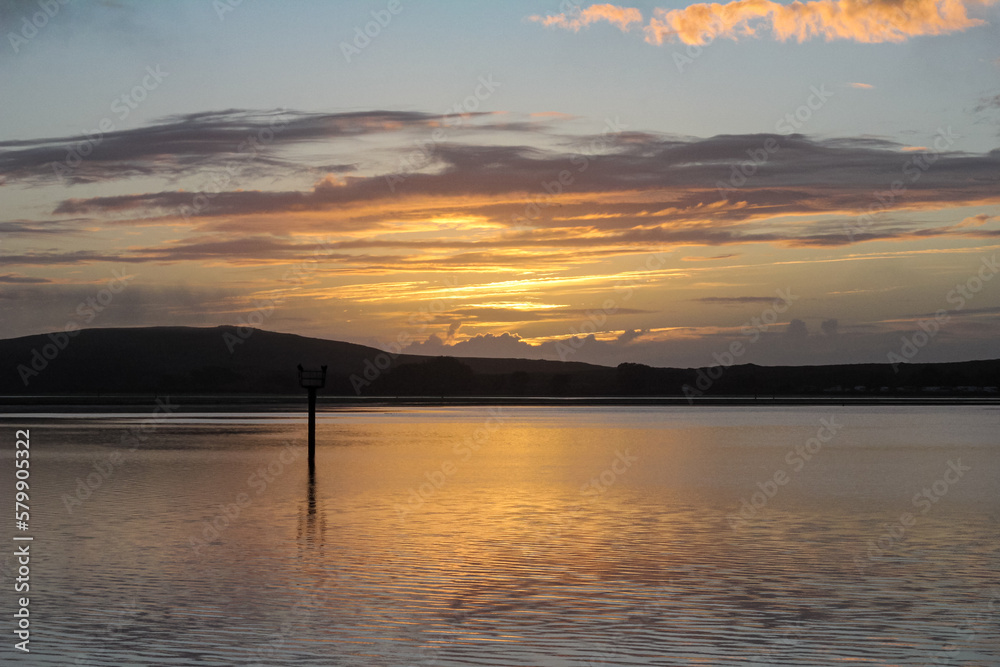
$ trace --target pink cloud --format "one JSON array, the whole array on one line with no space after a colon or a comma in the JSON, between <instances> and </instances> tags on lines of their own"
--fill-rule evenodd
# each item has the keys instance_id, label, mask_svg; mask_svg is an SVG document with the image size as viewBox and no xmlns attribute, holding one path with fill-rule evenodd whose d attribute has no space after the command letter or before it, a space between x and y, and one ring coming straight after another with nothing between
<instances>
[{"instance_id":1,"label":"pink cloud","mask_svg":"<svg viewBox=\"0 0 1000 667\"><path fill-rule=\"evenodd\" d=\"M548 27L557 27L571 30L575 32L593 23L601 21L608 21L623 31L628 31L633 23L642 23L642 13L638 9L621 7L610 4L591 5L585 9L580 9L549 16L530 16L530 20L539 22Z\"/></svg>"},{"instance_id":2,"label":"pink cloud","mask_svg":"<svg viewBox=\"0 0 1000 667\"><path fill-rule=\"evenodd\" d=\"M968 17L967 6L995 4L996 0L872 0L815 0L784 5L768 0L735 0L726 4L700 3L676 10L655 9L653 18L645 29L647 41L656 45L673 38L688 44L704 44L720 37L735 39L746 36L757 36L768 27L778 40L794 39L800 42L819 37L827 40L846 39L868 43L901 42L915 36L946 34L984 24L984 20Z\"/></svg>"},{"instance_id":3,"label":"pink cloud","mask_svg":"<svg viewBox=\"0 0 1000 667\"><path fill-rule=\"evenodd\" d=\"M670 39L689 44L705 44L719 37L734 39L760 36L769 31L779 41L793 39L800 42L820 37L828 41L844 39L867 43L902 42L915 36L947 34L985 24L984 20L968 16L969 7L994 5L999 0L813 0L783 4L769 0L734 0L727 3L696 3L680 9L655 8L650 22L644 28L647 42L658 45ZM625 31L643 20L640 10L611 4L601 4L547 16L530 16L530 20L576 32L592 23L606 21Z\"/></svg>"}]
</instances>

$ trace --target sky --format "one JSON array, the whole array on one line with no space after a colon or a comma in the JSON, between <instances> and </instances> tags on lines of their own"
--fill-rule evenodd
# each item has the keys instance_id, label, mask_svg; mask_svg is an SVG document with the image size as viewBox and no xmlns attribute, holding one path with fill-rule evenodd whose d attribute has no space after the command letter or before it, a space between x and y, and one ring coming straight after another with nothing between
<instances>
[{"instance_id":1,"label":"sky","mask_svg":"<svg viewBox=\"0 0 1000 667\"><path fill-rule=\"evenodd\" d=\"M927 362L1000 358L1000 66L1000 4L995 0L816 0L789 3L743 0L722 3L424 2L267 2L263 0L195 0L164 3L0 0L0 339L90 327L237 325L371 345L396 353L544 358L614 365L628 361L660 366Z\"/></svg>"}]
</instances>

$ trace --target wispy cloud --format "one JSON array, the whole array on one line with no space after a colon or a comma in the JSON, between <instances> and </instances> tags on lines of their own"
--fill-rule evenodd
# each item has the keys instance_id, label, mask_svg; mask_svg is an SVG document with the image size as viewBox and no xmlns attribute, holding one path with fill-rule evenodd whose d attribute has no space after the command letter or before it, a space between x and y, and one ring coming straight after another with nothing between
<instances>
[{"instance_id":1,"label":"wispy cloud","mask_svg":"<svg viewBox=\"0 0 1000 667\"><path fill-rule=\"evenodd\" d=\"M710 297L703 297L695 300L699 302L709 304L734 305L761 303L773 303L776 297L772 296L750 296L720 297L716 296Z\"/></svg>"},{"instance_id":2,"label":"wispy cloud","mask_svg":"<svg viewBox=\"0 0 1000 667\"><path fill-rule=\"evenodd\" d=\"M61 279L78 266L150 264L213 267L283 267L314 260L318 239L324 239L323 259L312 278L325 286L358 276L400 276L533 272L530 289L547 291L568 288L552 277L566 271L601 285L609 276L593 274L593 264L672 248L708 246L721 249L711 257L680 257L674 267L660 269L659 277L684 280L702 270L717 270L753 246L828 250L876 241L923 242L933 239L1000 241L1000 231L975 209L942 222L942 215L916 217L906 212L1000 204L1000 153L934 152L932 165L927 154L906 153L901 144L866 136L817 140L800 135L760 134L686 138L640 131L605 137L602 150L585 156L572 151L601 135L557 135L550 132L532 146L511 144L518 135L496 128L489 133L457 133L437 146L425 169L411 173L393 190L387 186L393 162L359 163L357 172L297 176L294 152L280 189L231 188L203 192L151 187L134 193L76 197L58 202L48 219L0 221L0 229L14 235L0 250L10 288L27 288L22 275ZM135 148L129 160L145 171L182 154L195 162L215 160L223 149L210 136L230 136L256 114L223 112L190 118L199 131L193 142L166 141L144 154L138 140L158 133L141 127L126 144ZM513 287L506 283L488 296L480 295L451 316L474 327L490 322L542 323L582 317L573 308L580 302L559 296L535 303L568 305L530 308L509 306ZM359 113L350 120L327 117L336 129L314 127L314 119L297 128L304 135L344 132L346 127L377 137L388 153L420 136L440 117L410 112L387 123L381 112ZM734 168L768 140L781 147L739 188L725 187ZM713 294L702 306L747 303L746 298ZM559 193L544 187L566 170L574 177ZM178 211L201 194L207 204L186 218ZM854 234L845 233L874 208L882 213ZM903 178L906 192L890 193L890 184ZM377 298L396 299L395 291L379 288ZM337 298L361 299L341 289ZM516 118L507 117L504 127L520 125ZM482 116L480 122L494 126L494 117ZM529 139L544 136L531 128Z\"/></svg>"},{"instance_id":3,"label":"wispy cloud","mask_svg":"<svg viewBox=\"0 0 1000 667\"><path fill-rule=\"evenodd\" d=\"M859 89L874 89L874 86L870 84L857 82L847 84L851 87Z\"/></svg>"},{"instance_id":4,"label":"wispy cloud","mask_svg":"<svg viewBox=\"0 0 1000 667\"><path fill-rule=\"evenodd\" d=\"M18 274L13 274L9 273L0 275L0 283L9 284L40 284L49 283L52 281L44 278L38 278L30 277Z\"/></svg>"},{"instance_id":5,"label":"wispy cloud","mask_svg":"<svg viewBox=\"0 0 1000 667\"><path fill-rule=\"evenodd\" d=\"M628 31L633 24L642 22L643 18L640 10L633 8L619 7L612 4L599 4L583 9L576 7L564 13L546 16L530 15L529 20L541 23L548 27L557 27L575 31L596 22L607 21L624 31Z\"/></svg>"},{"instance_id":6,"label":"wispy cloud","mask_svg":"<svg viewBox=\"0 0 1000 667\"><path fill-rule=\"evenodd\" d=\"M452 115L376 110L360 112L317 114L289 111L254 111L231 109L168 117L160 122L144 127L85 136L64 136L33 139L0 141L0 178L5 178L8 184L20 181L39 182L67 179L70 183L87 183L141 176L177 177L198 169L236 168L250 176L271 174L276 169L293 173L313 170L314 166L283 157L282 149L323 141L345 140L373 134L395 134L418 130L428 132L445 126L454 135L456 128L535 130L539 127L525 123L512 128L510 123L488 123L492 114L484 112ZM327 172L350 172L355 168L351 163L321 165Z\"/></svg>"},{"instance_id":7,"label":"wispy cloud","mask_svg":"<svg viewBox=\"0 0 1000 667\"><path fill-rule=\"evenodd\" d=\"M695 262L708 261L712 261L733 258L740 256L739 253L730 253L705 257L697 256L691 256L681 257L681 261L691 261Z\"/></svg>"},{"instance_id":8,"label":"wispy cloud","mask_svg":"<svg viewBox=\"0 0 1000 667\"><path fill-rule=\"evenodd\" d=\"M1000 216L992 216L985 214L978 214L978 215L967 217L955 225L955 227L979 227L989 222L1000 221Z\"/></svg>"},{"instance_id":9,"label":"wispy cloud","mask_svg":"<svg viewBox=\"0 0 1000 667\"><path fill-rule=\"evenodd\" d=\"M1000 93L992 96L985 96L980 99L973 110L976 112L980 112L995 109L1000 109Z\"/></svg>"},{"instance_id":10,"label":"wispy cloud","mask_svg":"<svg viewBox=\"0 0 1000 667\"><path fill-rule=\"evenodd\" d=\"M481 134L458 135L437 147L425 170L411 173L392 191L385 182L393 172L363 163L358 167L371 175L330 174L298 189L197 191L165 190L64 199L55 206L52 220L0 222L0 230L41 241L57 233L75 241L62 247L24 245L0 256L6 265L47 266L113 262L195 262L248 266L299 262L311 255L316 237L334 237L328 247L332 272L456 271L569 268L607 257L646 252L650 246L733 246L741 244L826 248L876 241L922 240L936 237L995 238L999 231L978 224L936 224L883 216L852 235L844 233L874 207L887 213L1000 203L1000 150L984 154L934 152L932 167L924 154L910 153L900 144L865 136L818 140L799 135L723 135L702 139L634 132L606 139L604 151L581 159L565 147L587 143L588 136L577 136L562 147L480 144ZM158 150L130 157L139 169L149 169L182 153L193 161L212 160L219 150L215 141L198 141L193 144L161 144ZM168 241L120 246L111 251L90 229L141 228L169 230ZM720 187L751 151L771 140L781 148L740 188ZM239 127L244 115L209 115L217 132L230 137L225 117ZM555 194L542 187L563 171L570 171L574 181ZM385 118L359 114L360 131L373 133ZM178 211L200 194L207 204L185 219ZM874 195L903 178L906 192ZM432 117L410 113L404 122L423 123ZM729 253L686 261L725 260L739 253ZM383 129L387 141L400 129Z\"/></svg>"},{"instance_id":11,"label":"wispy cloud","mask_svg":"<svg viewBox=\"0 0 1000 667\"><path fill-rule=\"evenodd\" d=\"M686 140L647 134L640 140L620 141L605 153L589 156L585 174L558 196L547 193L541 185L572 164L574 154L538 148L452 143L439 147L432 172L412 174L392 193L386 186L384 175L322 179L306 190L231 190L212 194L209 204L191 219L201 220L207 230L244 232L253 226L253 216L293 215L300 221L286 231L370 231L385 227L386 220L441 219L444 214L482 220L481 226L515 226L525 223L526 206L534 200L544 200L535 217L539 227L598 227L611 231L662 223L715 221L712 228L673 228L670 232L708 240L714 234L729 234L722 224L783 215L854 213L870 207L874 188L909 174L913 183L904 196L895 198L887 208L953 205L997 200L996 175L1000 162L1000 151L986 154L936 153L933 169L923 170L896 143L866 138L814 140L798 135L732 135ZM53 212L60 215L169 215L198 193L175 191L63 200ZM736 190L719 190L718 183L726 183L733 168L752 150L772 138L782 149L756 171L752 183ZM529 245L538 237L518 239Z\"/></svg>"}]
</instances>

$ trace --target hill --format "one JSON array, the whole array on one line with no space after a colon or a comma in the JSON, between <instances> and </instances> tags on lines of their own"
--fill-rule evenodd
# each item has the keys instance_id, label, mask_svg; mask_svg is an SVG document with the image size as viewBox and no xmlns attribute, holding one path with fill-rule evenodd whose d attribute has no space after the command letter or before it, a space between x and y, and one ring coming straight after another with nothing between
<instances>
[{"instance_id":1,"label":"hill","mask_svg":"<svg viewBox=\"0 0 1000 667\"><path fill-rule=\"evenodd\" d=\"M70 337L65 334L43 334L0 341L0 395L172 393L203 394L255 393L260 394L300 394L296 371L298 363L308 367L329 366L325 393L339 395L371 394L379 392L413 394L412 388L431 395L463 392L467 387L449 376L451 366L432 357L391 354L370 346L222 325L214 328L170 327L85 329ZM563 373L582 374L609 369L588 364L519 359L465 358L460 362L476 376L528 375L536 379ZM399 386L405 376L407 388ZM430 364L428 369L419 368L419 364Z\"/></svg>"},{"instance_id":2,"label":"hill","mask_svg":"<svg viewBox=\"0 0 1000 667\"><path fill-rule=\"evenodd\" d=\"M825 396L889 397L898 396L995 396L1000 382L1000 360L929 364L863 364L830 366L766 367L752 365L688 369L660 368L628 363L612 368L582 363L519 359L431 357L390 353L367 346L253 329L226 326L211 328L171 327L86 329L71 337L65 334L47 334L0 340L0 396L49 396L71 394L300 394L295 366L329 366L325 394L344 396L385 396L602 397Z\"/></svg>"}]
</instances>

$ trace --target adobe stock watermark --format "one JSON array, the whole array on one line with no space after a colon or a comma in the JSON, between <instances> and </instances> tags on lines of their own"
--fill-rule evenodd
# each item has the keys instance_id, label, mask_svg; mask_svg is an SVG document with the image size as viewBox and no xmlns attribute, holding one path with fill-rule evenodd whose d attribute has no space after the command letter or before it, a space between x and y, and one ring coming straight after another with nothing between
<instances>
[{"instance_id":1,"label":"adobe stock watermark","mask_svg":"<svg viewBox=\"0 0 1000 667\"><path fill-rule=\"evenodd\" d=\"M821 84L818 88L814 85L810 87L810 93L803 104L799 106L792 112L787 113L775 123L775 131L784 134L791 134L796 132L812 119L813 114L823 107L835 93L826 89L826 84Z\"/></svg>"},{"instance_id":2,"label":"adobe stock watermark","mask_svg":"<svg viewBox=\"0 0 1000 667\"><path fill-rule=\"evenodd\" d=\"M716 35L709 35L707 39L701 44L687 44L684 49L684 55L676 50L672 51L672 58L679 74L684 72L684 68L692 64L704 54L706 48L712 45L716 39Z\"/></svg>"},{"instance_id":3,"label":"adobe stock watermark","mask_svg":"<svg viewBox=\"0 0 1000 667\"><path fill-rule=\"evenodd\" d=\"M100 145L105 135L117 130L116 122L107 116L98 121L94 130L83 132L85 138L68 146L66 157L61 161L54 161L50 163L56 177L67 177L91 155L96 147ZM146 74L133 86L110 103L110 111L114 113L119 122L124 122L139 105L146 100L151 92L157 89L169 73L162 71L160 65L146 67Z\"/></svg>"},{"instance_id":4,"label":"adobe stock watermark","mask_svg":"<svg viewBox=\"0 0 1000 667\"><path fill-rule=\"evenodd\" d=\"M602 327L607 323L609 316L614 315L622 307L617 297L605 299L602 304L600 309L592 310L587 310L585 319L581 320L578 326L573 326L569 328L570 337L556 342L555 348L560 360L565 361L584 347L590 336L598 331L603 331ZM616 293L622 293L621 302L627 301L635 291L631 285L624 285L616 284L614 288Z\"/></svg>"},{"instance_id":5,"label":"adobe stock watermark","mask_svg":"<svg viewBox=\"0 0 1000 667\"><path fill-rule=\"evenodd\" d=\"M76 317L66 322L61 331L46 334L51 342L32 349L30 362L17 365L16 369L24 386L28 387L32 379L39 376L69 345L71 341L82 329L81 322L85 325L91 324L112 302L115 296L123 291L128 284L137 274L128 275L113 269L113 278L108 281L107 286L78 304L75 310Z\"/></svg>"},{"instance_id":6,"label":"adobe stock watermark","mask_svg":"<svg viewBox=\"0 0 1000 667\"><path fill-rule=\"evenodd\" d=\"M925 667L962 664L987 664L985 660L996 657L995 651L990 651L1000 644L997 640L1000 632L1000 587L992 587L986 594L983 601L977 605L977 612L942 634L946 636L951 635L951 641L945 641L936 633L935 641L941 641L939 650L926 655L932 662L922 663ZM986 650L977 650L977 644Z\"/></svg>"},{"instance_id":7,"label":"adobe stock watermark","mask_svg":"<svg viewBox=\"0 0 1000 667\"><path fill-rule=\"evenodd\" d=\"M438 145L447 139L449 131L460 127L465 121L465 115L477 112L481 103L490 98L496 90L502 86L501 82L495 81L492 73L478 77L477 83L472 93L454 104L441 115L441 126L434 129L427 139L414 141L415 150L406 153L400 157L396 172L384 175L390 191L395 193L397 187L412 173L427 166L432 162Z\"/></svg>"},{"instance_id":8,"label":"adobe stock watermark","mask_svg":"<svg viewBox=\"0 0 1000 667\"><path fill-rule=\"evenodd\" d=\"M394 17L401 13L403 9L400 0L389 0L384 9L371 11L372 20L361 26L355 26L353 39L349 42L341 41L339 45L341 52L347 63L351 63L352 59L357 56L373 42L392 21Z\"/></svg>"},{"instance_id":9,"label":"adobe stock watermark","mask_svg":"<svg viewBox=\"0 0 1000 667\"><path fill-rule=\"evenodd\" d=\"M948 292L945 298L946 302L954 306L952 309L940 309L935 312L934 316L918 320L919 331L901 337L901 344L898 350L887 352L887 360L891 365L894 373L898 373L900 364L908 363L937 336L943 326L951 319L951 313L958 313L966 307L967 303L976 297L1000 270L995 252L990 258L982 257L979 269L963 283L956 284L954 288Z\"/></svg>"},{"instance_id":10,"label":"adobe stock watermark","mask_svg":"<svg viewBox=\"0 0 1000 667\"><path fill-rule=\"evenodd\" d=\"M281 662L288 649L293 643L290 638L296 636L303 627L311 627L316 623L315 616L325 601L323 593L314 589L297 599L294 605L284 614L284 618L274 633L264 636L262 642L250 650L250 658L245 667L269 667Z\"/></svg>"},{"instance_id":11,"label":"adobe stock watermark","mask_svg":"<svg viewBox=\"0 0 1000 667\"><path fill-rule=\"evenodd\" d=\"M235 9L242 5L243 0L213 0L212 5L220 22L225 20L225 14L235 11Z\"/></svg>"},{"instance_id":12,"label":"adobe stock watermark","mask_svg":"<svg viewBox=\"0 0 1000 667\"><path fill-rule=\"evenodd\" d=\"M214 506L215 514L210 520L202 521L200 535L194 535L189 538L189 542L196 555L200 555L201 551L218 540L221 536L253 503L255 498L262 496L286 470L286 468L300 458L302 446L291 442L286 442L282 449L266 466L262 466L248 477L246 484L247 489L252 490L253 494L243 491L236 494L229 504L219 503Z\"/></svg>"},{"instance_id":13,"label":"adobe stock watermark","mask_svg":"<svg viewBox=\"0 0 1000 667\"><path fill-rule=\"evenodd\" d=\"M409 487L405 504L396 503L395 507L399 519L404 519L411 513L420 509L440 491L450 479L454 477L466 463L489 442L494 432L504 425L507 415L502 406L488 408L488 416L478 428L452 447L452 453L458 458L449 458L444 460L435 468L424 473L425 480L415 487Z\"/></svg>"},{"instance_id":14,"label":"adobe stock watermark","mask_svg":"<svg viewBox=\"0 0 1000 667\"><path fill-rule=\"evenodd\" d=\"M570 157L568 161L576 170L564 169L560 170L551 181L540 181L540 187L547 194L534 197L525 207L523 215L513 214L511 218L513 223L520 224L536 220L541 216L542 209L554 205L556 198L575 183L578 176L586 171L597 154L606 149L612 143L612 138L629 127L616 116L614 119L605 119L605 123L601 133L590 141L585 150Z\"/></svg>"},{"instance_id":15,"label":"adobe stock watermark","mask_svg":"<svg viewBox=\"0 0 1000 667\"><path fill-rule=\"evenodd\" d=\"M580 494L592 502L607 492L618 480L624 474L639 460L637 456L630 453L626 446L624 452L619 449L615 451L615 457L606 469L586 482L580 489Z\"/></svg>"},{"instance_id":16,"label":"adobe stock watermark","mask_svg":"<svg viewBox=\"0 0 1000 667\"><path fill-rule=\"evenodd\" d=\"M744 160L732 166L730 176L727 182L720 180L716 182L717 191L721 198L728 198L729 194L735 192L747 183L750 177L754 175L760 167L768 162L771 156L780 150L780 145L775 137L768 137L763 143L761 148L755 148L747 149L748 160Z\"/></svg>"},{"instance_id":17,"label":"adobe stock watermark","mask_svg":"<svg viewBox=\"0 0 1000 667\"><path fill-rule=\"evenodd\" d=\"M102 648L96 652L102 652L109 644L128 641L131 633L141 627L145 615L150 613L139 604L139 598L135 595L131 595L127 600L109 608L102 608L99 618L104 619L100 624L91 621L89 630L93 639L100 640L94 643ZM62 663L68 667L102 667L107 664L106 655L93 655L89 654L66 655ZM67 661L72 657L72 662Z\"/></svg>"},{"instance_id":18,"label":"adobe stock watermark","mask_svg":"<svg viewBox=\"0 0 1000 667\"><path fill-rule=\"evenodd\" d=\"M941 476L932 483L915 494L912 499L911 504L917 513L903 511L895 522L883 524L884 531L876 538L868 540L864 556L857 555L853 559L854 564L860 573L863 573L868 564L888 554L905 539L907 534L918 524L920 517L924 516L945 497L948 493L972 468L962 464L961 458L953 460L949 459Z\"/></svg>"},{"instance_id":19,"label":"adobe stock watermark","mask_svg":"<svg viewBox=\"0 0 1000 667\"><path fill-rule=\"evenodd\" d=\"M19 53L21 48L36 36L40 30L44 29L55 16L60 12L61 8L70 4L74 0L37 0L37 4L41 11L34 12L30 17L23 15L19 32L9 31L7 37L15 54Z\"/></svg>"},{"instance_id":20,"label":"adobe stock watermark","mask_svg":"<svg viewBox=\"0 0 1000 667\"><path fill-rule=\"evenodd\" d=\"M560 360L563 361L583 348L590 336L598 331L598 327L603 327L609 316L617 313L624 303L631 299L639 282L634 278L617 281L613 288L616 296L603 300L600 310L588 310L584 319L576 326L570 327L569 332L572 336L556 343L556 350ZM665 263L665 259L671 252L657 252L647 255L641 269L652 272L662 268Z\"/></svg>"},{"instance_id":21,"label":"adobe stock watermark","mask_svg":"<svg viewBox=\"0 0 1000 667\"><path fill-rule=\"evenodd\" d=\"M922 176L961 136L956 134L950 125L946 128L938 128L932 145L934 150L924 153L918 153L904 162L901 169L902 177L892 181L887 190L874 192L873 196L876 201L869 206L868 210L858 216L852 225L844 224L844 231L850 242L854 241L856 236L868 231L875 222L875 216L888 210L897 204L897 198L901 198L906 193L908 186L917 182Z\"/></svg>"},{"instance_id":22,"label":"adobe stock watermark","mask_svg":"<svg viewBox=\"0 0 1000 667\"><path fill-rule=\"evenodd\" d=\"M779 315L785 313L799 296L792 294L791 288L776 290L777 297L770 306L741 326L740 330L742 334L750 338L746 343L740 340L732 341L724 352L713 352L713 358L719 365L707 368L697 368L697 377L694 387L688 384L682 385L682 391L690 404L693 404L693 398L704 395L724 373L727 368L733 365L746 353L749 348L760 340L763 333L778 322Z\"/></svg>"},{"instance_id":23,"label":"adobe stock watermark","mask_svg":"<svg viewBox=\"0 0 1000 667\"><path fill-rule=\"evenodd\" d=\"M733 165L728 181L716 181L717 190L721 198L726 198L747 183L749 179L781 149L780 143L776 137L767 137L760 147L747 149L746 153L749 158ZM800 130L835 94L827 89L825 84L810 87L810 93L805 102L794 110L777 119L775 123L775 131L782 134L791 134Z\"/></svg>"},{"instance_id":24,"label":"adobe stock watermark","mask_svg":"<svg viewBox=\"0 0 1000 667\"><path fill-rule=\"evenodd\" d=\"M237 346L245 343L262 324L272 316L278 306L285 302L286 294L296 289L293 285L300 286L308 279L319 270L319 258L328 256L334 252L328 240L325 239L319 243L313 251L313 258L305 262L295 263L282 277L282 282L294 284L287 287L282 288L273 293L271 297L260 299L254 299L254 309L245 315L241 315L235 328L234 332L224 331L222 338L230 354L234 352Z\"/></svg>"},{"instance_id":25,"label":"adobe stock watermark","mask_svg":"<svg viewBox=\"0 0 1000 667\"><path fill-rule=\"evenodd\" d=\"M756 483L758 489L748 498L742 498L738 512L727 516L729 527L734 530L745 528L778 493L780 488L788 484L795 475L803 470L808 462L820 452L824 446L832 440L844 424L837 423L834 416L828 418L822 418L815 436L797 444L785 454L784 460L789 469L779 468L765 481Z\"/></svg>"},{"instance_id":26,"label":"adobe stock watermark","mask_svg":"<svg viewBox=\"0 0 1000 667\"><path fill-rule=\"evenodd\" d=\"M548 526L544 540L549 541L561 538L565 531L579 516L584 510L600 501L605 494L639 461L639 457L631 453L627 446L623 452L620 448L615 450L614 457L606 468L586 481L580 488L579 492L583 502L577 504L563 516L559 516Z\"/></svg>"},{"instance_id":27,"label":"adobe stock watermark","mask_svg":"<svg viewBox=\"0 0 1000 667\"><path fill-rule=\"evenodd\" d=\"M92 460L93 471L82 477L76 478L77 484L73 494L63 494L61 499L68 514L72 514L75 508L82 506L96 491L102 487L127 460L126 454L132 454L156 431L161 424L168 420L170 415L178 410L180 406L170 402L170 397L155 400L156 405L151 416L127 428L120 438L119 447L129 447L125 453L118 447L104 456Z\"/></svg>"},{"instance_id":28,"label":"adobe stock watermark","mask_svg":"<svg viewBox=\"0 0 1000 667\"><path fill-rule=\"evenodd\" d=\"M439 297L424 305L409 316L407 321L409 325L418 328L404 330L398 334L395 340L384 345L380 345L383 351L372 358L365 358L362 373L352 373L349 380L356 395L360 397L362 389L369 386L391 367L393 362L402 354L404 349L420 337L425 332L438 316L445 312L446 306L445 300ZM456 278L449 278L444 280L444 285L448 288L455 288L459 283Z\"/></svg>"},{"instance_id":29,"label":"adobe stock watermark","mask_svg":"<svg viewBox=\"0 0 1000 667\"><path fill-rule=\"evenodd\" d=\"M261 128L256 133L248 134L245 139L236 148L238 158L227 161L221 171L214 173L211 177L211 183L199 188L199 192L192 198L190 206L186 205L179 206L177 212L183 219L187 220L193 215L197 215L207 208L211 200L216 197L230 187L240 168L244 166L241 162L256 160L265 147L269 145L290 121L281 115L274 115L268 122L268 127Z\"/></svg>"}]
</instances>

